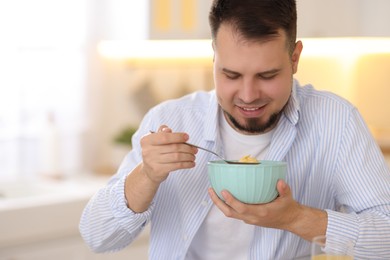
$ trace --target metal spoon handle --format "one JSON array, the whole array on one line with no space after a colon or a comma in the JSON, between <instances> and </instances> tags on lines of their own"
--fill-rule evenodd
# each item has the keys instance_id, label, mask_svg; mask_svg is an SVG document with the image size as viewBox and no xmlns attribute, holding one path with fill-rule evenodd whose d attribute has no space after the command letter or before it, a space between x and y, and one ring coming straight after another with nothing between
<instances>
[{"instance_id":1,"label":"metal spoon handle","mask_svg":"<svg viewBox=\"0 0 390 260\"><path fill-rule=\"evenodd\" d=\"M192 146L205 151L211 153L215 155L221 159L226 161L227 160L220 155L215 152L210 150L203 147L198 146L187 142L184 144L186 144L190 146Z\"/></svg>"}]
</instances>

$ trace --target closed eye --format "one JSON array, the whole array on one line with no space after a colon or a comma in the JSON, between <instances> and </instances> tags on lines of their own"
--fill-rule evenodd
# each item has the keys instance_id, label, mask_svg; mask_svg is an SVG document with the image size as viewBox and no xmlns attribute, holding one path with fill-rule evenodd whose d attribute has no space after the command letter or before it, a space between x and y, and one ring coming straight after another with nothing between
<instances>
[{"instance_id":1,"label":"closed eye","mask_svg":"<svg viewBox=\"0 0 390 260\"><path fill-rule=\"evenodd\" d=\"M227 73L223 74L229 79L233 80L238 79L240 75L236 74L225 74Z\"/></svg>"},{"instance_id":2,"label":"closed eye","mask_svg":"<svg viewBox=\"0 0 390 260\"><path fill-rule=\"evenodd\" d=\"M270 80L276 77L277 75L278 74L274 74L270 75L258 75L259 78L265 80Z\"/></svg>"},{"instance_id":3,"label":"closed eye","mask_svg":"<svg viewBox=\"0 0 390 260\"><path fill-rule=\"evenodd\" d=\"M261 73L259 73L257 74L260 79L266 80L270 80L274 78L279 74L280 70L281 69L276 69L268 71Z\"/></svg>"},{"instance_id":4,"label":"closed eye","mask_svg":"<svg viewBox=\"0 0 390 260\"><path fill-rule=\"evenodd\" d=\"M223 67L222 72L226 77L227 78L233 80L238 79L240 76L240 74L236 72L229 70L225 68L224 69Z\"/></svg>"}]
</instances>

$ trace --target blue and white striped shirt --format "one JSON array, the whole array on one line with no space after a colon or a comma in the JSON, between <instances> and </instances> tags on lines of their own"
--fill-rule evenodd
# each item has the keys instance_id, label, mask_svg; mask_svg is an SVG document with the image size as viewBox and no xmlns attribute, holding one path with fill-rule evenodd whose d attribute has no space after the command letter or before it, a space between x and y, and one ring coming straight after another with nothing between
<instances>
[{"instance_id":1,"label":"blue and white striped shirt","mask_svg":"<svg viewBox=\"0 0 390 260\"><path fill-rule=\"evenodd\" d=\"M264 159L286 161L288 165L287 182L290 186L295 200L304 205L327 210L328 216L327 235L345 235L355 243L355 259L390 259L390 171L381 152L358 111L347 101L330 93L317 91L309 85L302 87L295 80L293 90L288 104L273 134L269 150ZM196 160L196 168L172 172L161 185L149 209L143 213L135 213L127 208L124 193L124 181L127 175L142 160L139 138L164 123L175 131L188 132L190 141L219 152L223 153L218 128L218 114L219 108L214 91L194 93L177 100L164 102L149 111L133 138L133 149L125 158L116 175L112 177L108 185L97 192L85 208L80 223L80 231L85 241L94 251L99 252L120 250L130 244L142 230L147 223L151 222L151 233L149 258L161 260L184 259L193 237L213 204L207 192L209 185L206 165L209 160L217 159L208 153L198 152ZM289 232L269 228L255 227L254 237L250 247L250 259L291 259L310 255L310 243Z\"/></svg>"}]
</instances>

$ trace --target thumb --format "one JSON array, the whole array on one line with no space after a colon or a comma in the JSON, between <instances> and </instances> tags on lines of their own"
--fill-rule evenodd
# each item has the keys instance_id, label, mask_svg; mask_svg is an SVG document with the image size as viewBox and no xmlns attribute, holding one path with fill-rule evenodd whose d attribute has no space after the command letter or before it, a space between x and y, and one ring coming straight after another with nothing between
<instances>
[{"instance_id":1,"label":"thumb","mask_svg":"<svg viewBox=\"0 0 390 260\"><path fill-rule=\"evenodd\" d=\"M277 183L277 190L279 194L280 197L283 197L289 195L291 192L290 188L284 180L280 179L279 179Z\"/></svg>"},{"instance_id":2,"label":"thumb","mask_svg":"<svg viewBox=\"0 0 390 260\"><path fill-rule=\"evenodd\" d=\"M171 133L172 131L169 127L165 125L161 125L158 129L157 133L158 132L162 132Z\"/></svg>"}]
</instances>

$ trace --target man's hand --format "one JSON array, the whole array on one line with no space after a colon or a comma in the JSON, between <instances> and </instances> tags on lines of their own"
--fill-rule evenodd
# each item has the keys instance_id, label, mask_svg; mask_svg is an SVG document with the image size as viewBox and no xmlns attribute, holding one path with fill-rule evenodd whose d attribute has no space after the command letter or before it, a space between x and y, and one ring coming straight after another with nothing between
<instances>
[{"instance_id":1,"label":"man's hand","mask_svg":"<svg viewBox=\"0 0 390 260\"><path fill-rule=\"evenodd\" d=\"M226 190L222 191L222 195L225 201L220 199L212 188L209 189L209 193L211 198L217 207L228 217L239 219L244 221L245 223L264 227L280 229L289 231L298 235L305 239L309 240L318 235L323 235L326 233L327 221L327 215L325 211L307 207L299 204L293 198L290 188L283 180L279 180L277 184L277 188L279 195L274 201L264 204L246 204L241 202L236 199Z\"/></svg>"},{"instance_id":2,"label":"man's hand","mask_svg":"<svg viewBox=\"0 0 390 260\"><path fill-rule=\"evenodd\" d=\"M157 191L160 184L168 177L169 173L175 170L191 168L195 166L195 155L197 152L197 148L184 144L189 138L188 134L184 133L173 133L171 129L164 125L159 127L156 133L146 135L141 138L141 144L143 161L127 176L125 183L125 195L129 208L136 212L143 212L147 210Z\"/></svg>"},{"instance_id":3,"label":"man's hand","mask_svg":"<svg viewBox=\"0 0 390 260\"><path fill-rule=\"evenodd\" d=\"M182 169L194 168L195 164L195 155L197 152L197 148L184 144L189 138L188 134L184 133L173 133L171 129L166 126L160 126L158 132L144 136L141 140L142 153L143 161L141 170L151 181L160 183L166 179L171 171Z\"/></svg>"}]
</instances>

